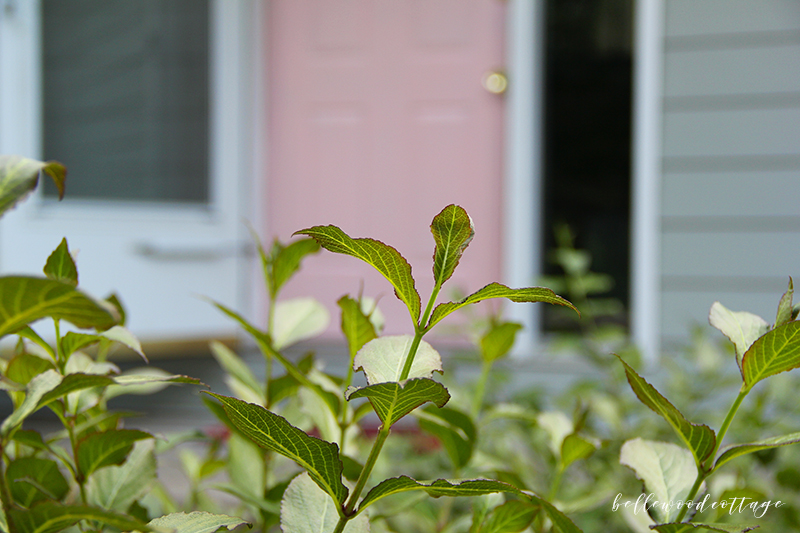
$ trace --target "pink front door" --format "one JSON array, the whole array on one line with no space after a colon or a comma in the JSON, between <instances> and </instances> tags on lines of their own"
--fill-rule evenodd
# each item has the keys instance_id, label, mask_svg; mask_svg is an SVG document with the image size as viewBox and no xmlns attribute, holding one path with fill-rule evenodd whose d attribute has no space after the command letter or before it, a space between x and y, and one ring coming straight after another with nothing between
<instances>
[{"instance_id":1,"label":"pink front door","mask_svg":"<svg viewBox=\"0 0 800 533\"><path fill-rule=\"evenodd\" d=\"M430 221L444 206L456 202L468 211L476 224L476 236L449 286L471 292L500 277L503 99L484 90L480 81L486 72L502 68L505 4L500 0L272 0L268 18L268 168L264 235L286 239L298 229L321 224L335 224L353 237L373 237L395 247L411 263L424 306L432 286ZM285 296L314 295L337 316L331 329L338 329L337 299L344 293L357 295L363 283L363 295L381 298L380 305L387 317L387 332L411 332L409 315L386 281L353 258L324 253L307 260L297 278L287 288Z\"/></svg>"}]
</instances>

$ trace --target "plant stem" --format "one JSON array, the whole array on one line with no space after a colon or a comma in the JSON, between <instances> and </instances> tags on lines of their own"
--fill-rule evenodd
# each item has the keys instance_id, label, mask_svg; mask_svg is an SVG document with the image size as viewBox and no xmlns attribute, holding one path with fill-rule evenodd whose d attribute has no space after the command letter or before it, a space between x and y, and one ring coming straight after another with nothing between
<instances>
[{"instance_id":1,"label":"plant stem","mask_svg":"<svg viewBox=\"0 0 800 533\"><path fill-rule=\"evenodd\" d=\"M402 381L408 378L413 362L415 356L425 331L420 330L416 332L413 340L405 360L404 366L398 381Z\"/></svg>"},{"instance_id":2,"label":"plant stem","mask_svg":"<svg viewBox=\"0 0 800 533\"><path fill-rule=\"evenodd\" d=\"M355 516L354 512L357 501L366 484L373 469L384 444L391 430L390 426L381 426L368 458L360 474L356 484L347 501L344 509L334 533L342 533L347 522Z\"/></svg>"},{"instance_id":3,"label":"plant stem","mask_svg":"<svg viewBox=\"0 0 800 533\"><path fill-rule=\"evenodd\" d=\"M433 306L441 288L441 282L437 281L435 285L419 323L415 324L415 335L405 360L404 365L399 381L407 379L411 369L413 361L422 338L428 331L426 325L433 309Z\"/></svg>"},{"instance_id":4,"label":"plant stem","mask_svg":"<svg viewBox=\"0 0 800 533\"><path fill-rule=\"evenodd\" d=\"M476 388L473 398L472 414L475 419L479 416L482 406L489 374L492 366L492 362L484 360L482 366L481 374L478 382Z\"/></svg>"},{"instance_id":5,"label":"plant stem","mask_svg":"<svg viewBox=\"0 0 800 533\"><path fill-rule=\"evenodd\" d=\"M742 402L751 389L745 389L743 386L730 408L716 437L716 443L712 452L704 464L698 466L698 470L696 479L686 498L686 501L693 500L697 494L704 480L710 476L713 472L713 464L727 432ZM688 510L688 506L684 506L676 518L676 522L682 522Z\"/></svg>"}]
</instances>

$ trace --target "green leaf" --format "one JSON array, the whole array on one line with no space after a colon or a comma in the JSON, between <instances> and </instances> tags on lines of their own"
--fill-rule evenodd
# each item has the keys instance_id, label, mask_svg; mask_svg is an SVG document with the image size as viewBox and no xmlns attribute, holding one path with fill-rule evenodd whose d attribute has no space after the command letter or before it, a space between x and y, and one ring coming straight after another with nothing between
<instances>
[{"instance_id":1,"label":"green leaf","mask_svg":"<svg viewBox=\"0 0 800 533\"><path fill-rule=\"evenodd\" d=\"M63 238L61 242L48 258L43 271L47 278L66 283L74 286L78 286L78 272L74 261L69 251L66 238Z\"/></svg>"},{"instance_id":2,"label":"green leaf","mask_svg":"<svg viewBox=\"0 0 800 533\"><path fill-rule=\"evenodd\" d=\"M0 216L15 205L31 192L37 185L40 173L45 172L53 179L59 191L59 199L63 198L66 170L64 166L55 161L43 162L17 156L6 156L0 156Z\"/></svg>"},{"instance_id":3,"label":"green leaf","mask_svg":"<svg viewBox=\"0 0 800 533\"><path fill-rule=\"evenodd\" d=\"M415 324L418 324L421 304L409 264L397 250L377 240L366 238L353 239L336 226L317 226L295 232L295 235L300 234L307 235L315 239L321 246L329 251L353 256L371 265L383 275L394 286L396 296L405 303Z\"/></svg>"},{"instance_id":4,"label":"green leaf","mask_svg":"<svg viewBox=\"0 0 800 533\"><path fill-rule=\"evenodd\" d=\"M44 340L41 336L30 327L28 326L17 331L17 336L30 340L41 348L50 356L51 360L56 361L56 356L55 351L48 342Z\"/></svg>"},{"instance_id":5,"label":"green leaf","mask_svg":"<svg viewBox=\"0 0 800 533\"><path fill-rule=\"evenodd\" d=\"M105 466L122 464L132 449L135 442L139 440L153 438L151 434L143 431L130 429L120 429L96 433L90 435L79 443L77 449L77 465L82 475L86 478L96 470Z\"/></svg>"},{"instance_id":6,"label":"green leaf","mask_svg":"<svg viewBox=\"0 0 800 533\"><path fill-rule=\"evenodd\" d=\"M150 527L129 516L88 506L76 505L62 505L52 502L43 502L26 511L16 510L10 510L10 517L16 526L17 533L56 533L76 524L82 520L93 520L124 531L136 530L145 532L152 531Z\"/></svg>"},{"instance_id":7,"label":"green leaf","mask_svg":"<svg viewBox=\"0 0 800 533\"><path fill-rule=\"evenodd\" d=\"M119 343L134 351L143 358L145 362L149 362L142 349L140 342L132 332L122 325L116 325L98 334L100 337Z\"/></svg>"},{"instance_id":8,"label":"green leaf","mask_svg":"<svg viewBox=\"0 0 800 533\"><path fill-rule=\"evenodd\" d=\"M22 385L26 385L36 376L48 370L54 370L55 366L52 362L34 355L23 352L13 357L9 362L5 372L5 377L13 381Z\"/></svg>"},{"instance_id":9,"label":"green leaf","mask_svg":"<svg viewBox=\"0 0 800 533\"><path fill-rule=\"evenodd\" d=\"M407 476L401 476L393 478L386 479L371 489L359 504L359 513L382 498L395 494L410 491L422 490L434 497L448 496L452 497L467 496L476 496L493 493L502 492L527 496L518 489L508 484L499 481L482 479L466 480L453 483L444 479L439 479L429 483L419 482Z\"/></svg>"},{"instance_id":10,"label":"green leaf","mask_svg":"<svg viewBox=\"0 0 800 533\"><path fill-rule=\"evenodd\" d=\"M499 283L492 283L457 302L442 303L436 306L427 325L425 326L426 330L430 328L451 313L467 305L494 298L506 298L514 302L541 302L566 306L579 313L573 304L557 295L550 289L539 287L512 289Z\"/></svg>"},{"instance_id":11,"label":"green leaf","mask_svg":"<svg viewBox=\"0 0 800 533\"><path fill-rule=\"evenodd\" d=\"M779 326L794 319L793 318L792 314L793 306L793 279L790 277L787 291L782 296L780 300L776 316L775 327Z\"/></svg>"},{"instance_id":12,"label":"green leaf","mask_svg":"<svg viewBox=\"0 0 800 533\"><path fill-rule=\"evenodd\" d=\"M445 406L450 397L448 391L442 384L427 378L416 378L407 380L402 383L394 382L377 383L363 388L350 389L346 396L348 400L356 398L368 398L384 426L389 427L410 412L426 402L432 402L439 407Z\"/></svg>"},{"instance_id":13,"label":"green leaf","mask_svg":"<svg viewBox=\"0 0 800 533\"><path fill-rule=\"evenodd\" d=\"M702 523L679 523L659 524L651 527L660 533L684 533L697 530L707 530L728 533L745 533L761 526L755 525L744 525L724 524L710 523L706 524Z\"/></svg>"},{"instance_id":14,"label":"green leaf","mask_svg":"<svg viewBox=\"0 0 800 533\"><path fill-rule=\"evenodd\" d=\"M61 398L72 392L83 390L90 388L107 386L116 383L112 377L94 374L75 373L69 374L63 378L60 384L41 398L38 404L37 409L45 406L56 399Z\"/></svg>"},{"instance_id":15,"label":"green leaf","mask_svg":"<svg viewBox=\"0 0 800 533\"><path fill-rule=\"evenodd\" d=\"M270 288L273 299L275 298L284 284L299 270L301 262L306 255L317 253L320 249L319 243L312 239L301 239L295 241L284 247L282 246L278 247L277 252L273 254L271 270L272 274L272 280L270 284Z\"/></svg>"},{"instance_id":16,"label":"green leaf","mask_svg":"<svg viewBox=\"0 0 800 533\"><path fill-rule=\"evenodd\" d=\"M511 500L493 509L480 529L478 533L516 533L525 530L532 522L541 507L526 501L516 500Z\"/></svg>"},{"instance_id":17,"label":"green leaf","mask_svg":"<svg viewBox=\"0 0 800 533\"><path fill-rule=\"evenodd\" d=\"M768 332L756 340L745 353L742 359L742 372L744 380L744 389L749 390L758 382L768 377L782 372L791 370L800 366L800 321L792 321L779 326Z\"/></svg>"},{"instance_id":18,"label":"green leaf","mask_svg":"<svg viewBox=\"0 0 800 533\"><path fill-rule=\"evenodd\" d=\"M273 346L276 350L280 350L297 342L317 336L327 328L330 318L327 309L314 298L299 298L278 302L275 307L273 321Z\"/></svg>"},{"instance_id":19,"label":"green leaf","mask_svg":"<svg viewBox=\"0 0 800 533\"><path fill-rule=\"evenodd\" d=\"M753 343L757 339L766 333L769 329L769 324L760 317L748 312L732 312L718 302L714 302L709 313L709 323L724 334L735 346L738 363L741 369L743 355Z\"/></svg>"},{"instance_id":20,"label":"green leaf","mask_svg":"<svg viewBox=\"0 0 800 533\"><path fill-rule=\"evenodd\" d=\"M686 500L697 476L697 468L690 452L674 444L644 440L640 438L625 441L620 452L620 463L632 469L645 486L645 493L654 493L653 499L662 502ZM676 506L667 510L655 505L650 511L657 523L667 523L675 519L680 511Z\"/></svg>"},{"instance_id":21,"label":"green leaf","mask_svg":"<svg viewBox=\"0 0 800 533\"><path fill-rule=\"evenodd\" d=\"M773 437L750 443L733 445L725 447L720 455L717 459L713 469L715 470L727 462L737 457L762 450L780 447L800 442L800 432L777 437Z\"/></svg>"},{"instance_id":22,"label":"green leaf","mask_svg":"<svg viewBox=\"0 0 800 533\"><path fill-rule=\"evenodd\" d=\"M300 533L324 533L334 531L340 519L340 511L336 503L311 480L307 473L302 473L293 480L285 491L281 506L281 528L283 532ZM361 515L349 520L344 529L344 533L369 533L369 521L367 515Z\"/></svg>"},{"instance_id":23,"label":"green leaf","mask_svg":"<svg viewBox=\"0 0 800 533\"><path fill-rule=\"evenodd\" d=\"M214 514L206 512L196 511L188 513L182 512L173 513L151 520L148 524L149 527L155 529L168 530L174 533L214 533L224 526L228 531L244 524L250 524L241 518L220 514Z\"/></svg>"},{"instance_id":24,"label":"green leaf","mask_svg":"<svg viewBox=\"0 0 800 533\"><path fill-rule=\"evenodd\" d=\"M435 286L439 287L451 277L464 251L474 236L474 227L471 219L465 210L459 206L452 204L443 209L432 221L431 230L436 244L435 248L433 269Z\"/></svg>"},{"instance_id":25,"label":"green leaf","mask_svg":"<svg viewBox=\"0 0 800 533\"><path fill-rule=\"evenodd\" d=\"M694 457L697 465L701 465L712 453L716 444L716 436L713 430L706 425L694 424L687 421L680 411L676 408L651 385L637 374L621 357L617 356L624 366L628 382L640 401L652 410L662 416L673 428L679 437L689 449Z\"/></svg>"},{"instance_id":26,"label":"green leaf","mask_svg":"<svg viewBox=\"0 0 800 533\"><path fill-rule=\"evenodd\" d=\"M262 386L256 379L254 375L246 363L236 354L225 345L214 340L210 345L212 354L220 366L229 374L237 379L263 401L265 394Z\"/></svg>"},{"instance_id":27,"label":"green leaf","mask_svg":"<svg viewBox=\"0 0 800 533\"><path fill-rule=\"evenodd\" d=\"M125 511L151 488L156 479L157 467L154 451L155 444L153 439L137 441L124 463L118 466L109 466L97 470L90 476L86 485L86 491L88 503L110 510Z\"/></svg>"},{"instance_id":28,"label":"green leaf","mask_svg":"<svg viewBox=\"0 0 800 533\"><path fill-rule=\"evenodd\" d=\"M74 352L98 342L101 338L99 335L82 333L69 331L60 340L59 347L62 357L67 358Z\"/></svg>"},{"instance_id":29,"label":"green leaf","mask_svg":"<svg viewBox=\"0 0 800 533\"><path fill-rule=\"evenodd\" d=\"M394 336L383 336L372 340L364 345L354 357L354 370L363 370L370 385L385 382L397 382L400 378L406 358L414 337L410 335L398 335ZM425 377L430 378L434 372L442 372L441 357L431 345L424 341L420 341L408 378L414 378Z\"/></svg>"},{"instance_id":30,"label":"green leaf","mask_svg":"<svg viewBox=\"0 0 800 533\"><path fill-rule=\"evenodd\" d=\"M469 415L455 409L427 407L416 414L420 428L438 438L456 469L466 466L471 459L477 435L475 424Z\"/></svg>"},{"instance_id":31,"label":"green leaf","mask_svg":"<svg viewBox=\"0 0 800 533\"><path fill-rule=\"evenodd\" d=\"M46 317L65 320L80 328L107 329L115 325L118 319L116 312L109 304L95 300L69 284L49 279L21 276L0 276L0 337L16 331L37 320Z\"/></svg>"},{"instance_id":32,"label":"green leaf","mask_svg":"<svg viewBox=\"0 0 800 533\"><path fill-rule=\"evenodd\" d=\"M253 442L237 431L232 431L228 440L228 458L226 466L229 478L233 486L255 500L263 499L266 484L265 471L265 452Z\"/></svg>"},{"instance_id":33,"label":"green leaf","mask_svg":"<svg viewBox=\"0 0 800 533\"><path fill-rule=\"evenodd\" d=\"M5 475L9 483L12 496L15 502L26 508L30 507L33 503L45 499L52 499L61 500L69 491L69 485L60 471L57 463L51 460L32 457L21 457L9 463ZM44 491L37 488L42 487Z\"/></svg>"},{"instance_id":34,"label":"green leaf","mask_svg":"<svg viewBox=\"0 0 800 533\"><path fill-rule=\"evenodd\" d=\"M283 418L258 405L247 403L237 399L213 393L205 392L221 402L230 421L244 434L260 446L272 450L293 460L308 471L312 479L340 505L344 502L348 492L341 480L342 474L342 463L339 457L339 450L337 445L310 436L292 425Z\"/></svg>"},{"instance_id":35,"label":"green leaf","mask_svg":"<svg viewBox=\"0 0 800 533\"><path fill-rule=\"evenodd\" d=\"M561 447L560 461L562 470L568 468L573 462L587 458L593 454L597 448L595 444L577 434L573 433L564 438Z\"/></svg>"},{"instance_id":36,"label":"green leaf","mask_svg":"<svg viewBox=\"0 0 800 533\"><path fill-rule=\"evenodd\" d=\"M20 425L27 417L38 409L39 400L46 394L58 386L62 378L59 373L52 369L44 372L36 376L29 382L25 398L18 408L14 410L12 414L4 420L0 428L0 435L7 436L12 430Z\"/></svg>"},{"instance_id":37,"label":"green leaf","mask_svg":"<svg viewBox=\"0 0 800 533\"><path fill-rule=\"evenodd\" d=\"M376 338L377 334L374 326L367 315L363 312L360 302L346 295L340 298L337 303L341 309L341 329L348 344L351 363L355 355L366 343Z\"/></svg>"},{"instance_id":38,"label":"green leaf","mask_svg":"<svg viewBox=\"0 0 800 533\"><path fill-rule=\"evenodd\" d=\"M511 350L515 341L516 335L523 327L522 324L511 322L492 323L489 330L481 339L481 355L483 360L489 364L504 356Z\"/></svg>"}]
</instances>

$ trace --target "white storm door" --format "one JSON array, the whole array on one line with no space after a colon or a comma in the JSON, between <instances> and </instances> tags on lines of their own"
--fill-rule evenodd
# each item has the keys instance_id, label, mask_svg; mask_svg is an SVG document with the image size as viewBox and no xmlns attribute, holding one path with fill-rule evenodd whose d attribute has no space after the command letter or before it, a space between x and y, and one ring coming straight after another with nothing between
<instances>
[{"instance_id":1,"label":"white storm door","mask_svg":"<svg viewBox=\"0 0 800 533\"><path fill-rule=\"evenodd\" d=\"M47 257L65 235L77 256L80 287L98 298L116 292L128 311L128 325L142 340L159 341L234 335L236 327L199 296L211 298L248 314L243 290L248 271L245 218L249 217L247 124L250 82L246 78L252 23L251 2L217 0L17 0L0 12L0 152L62 162L68 169L65 200L58 202L52 184L41 182L36 194L4 217L0 226L0 267L3 273L40 273Z\"/></svg>"}]
</instances>

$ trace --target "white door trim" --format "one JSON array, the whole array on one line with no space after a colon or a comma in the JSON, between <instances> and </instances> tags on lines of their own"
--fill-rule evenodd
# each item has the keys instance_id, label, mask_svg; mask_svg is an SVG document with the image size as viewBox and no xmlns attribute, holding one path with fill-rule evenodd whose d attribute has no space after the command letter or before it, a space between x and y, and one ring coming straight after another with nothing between
<instances>
[{"instance_id":1,"label":"white door trim","mask_svg":"<svg viewBox=\"0 0 800 533\"><path fill-rule=\"evenodd\" d=\"M633 78L632 170L631 241L631 338L648 360L654 361L660 351L660 264L661 207L660 200L661 186L663 62L664 24L665 17L663 0L637 0L635 7L635 18Z\"/></svg>"},{"instance_id":2,"label":"white door trim","mask_svg":"<svg viewBox=\"0 0 800 533\"><path fill-rule=\"evenodd\" d=\"M504 189L504 240L503 275L505 283L514 288L534 285L541 272L542 203L543 199L541 182L542 166L542 100L544 88L544 0L511 0L508 5L507 20L507 68L509 87L506 96L506 139ZM524 357L538 349L540 314L539 306L527 304L509 304L506 315L510 319L521 323L524 327L515 344L514 355Z\"/></svg>"}]
</instances>

